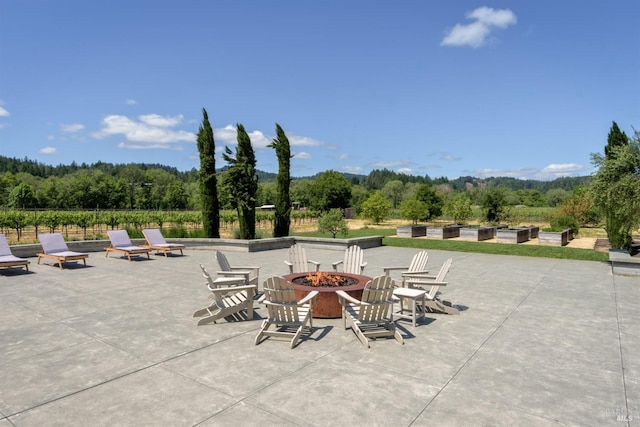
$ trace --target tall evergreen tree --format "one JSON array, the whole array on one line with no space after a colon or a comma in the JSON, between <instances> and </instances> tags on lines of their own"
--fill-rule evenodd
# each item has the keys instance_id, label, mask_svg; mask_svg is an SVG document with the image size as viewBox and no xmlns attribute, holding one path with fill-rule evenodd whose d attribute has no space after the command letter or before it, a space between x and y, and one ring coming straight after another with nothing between
<instances>
[{"instance_id":1,"label":"tall evergreen tree","mask_svg":"<svg viewBox=\"0 0 640 427\"><path fill-rule=\"evenodd\" d=\"M290 187L291 180L290 173L290 158L291 160L290 144L286 135L280 125L276 123L276 137L269 146L275 150L278 160L278 174L276 180L275 221L273 233L274 237L285 237L289 235L289 231L291 218L291 210Z\"/></svg>"},{"instance_id":2,"label":"tall evergreen tree","mask_svg":"<svg viewBox=\"0 0 640 427\"><path fill-rule=\"evenodd\" d=\"M203 121L199 128L197 139L197 143L200 159L199 183L200 184L203 224L204 233L206 237L215 238L220 238L219 230L220 222L219 204L217 192L217 180L215 166L215 147L213 131L208 118L207 111L203 107Z\"/></svg>"},{"instance_id":3,"label":"tall evergreen tree","mask_svg":"<svg viewBox=\"0 0 640 427\"><path fill-rule=\"evenodd\" d=\"M233 202L235 204L238 214L240 237L242 239L255 239L255 212L256 196L258 188L258 180L256 172L256 160L249 136L241 124L237 124L237 146L235 158L230 148L226 147L223 157L231 166L227 172L226 179L226 187L232 196Z\"/></svg>"},{"instance_id":4,"label":"tall evergreen tree","mask_svg":"<svg viewBox=\"0 0 640 427\"><path fill-rule=\"evenodd\" d=\"M612 126L608 135L607 140L607 144L604 149L606 158L610 158L613 154L613 148L616 147L624 146L629 144L629 138L624 132L620 130L616 122L612 121Z\"/></svg>"}]
</instances>

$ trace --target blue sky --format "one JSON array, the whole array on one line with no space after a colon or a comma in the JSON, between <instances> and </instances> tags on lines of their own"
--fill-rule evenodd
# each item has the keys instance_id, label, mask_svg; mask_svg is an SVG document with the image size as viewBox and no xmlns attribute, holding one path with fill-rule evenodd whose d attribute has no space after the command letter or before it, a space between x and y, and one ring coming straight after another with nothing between
<instances>
[{"instance_id":1,"label":"blue sky","mask_svg":"<svg viewBox=\"0 0 640 427\"><path fill-rule=\"evenodd\" d=\"M455 178L468 175L480 177L497 176L538 179L592 174L589 153L602 151L613 120L629 135L640 128L640 36L637 29L640 3L636 0L570 2L553 0L520 1L238 0L72 0L0 0L0 138L2 155L35 160L52 165L101 161L115 163L143 162L170 165L184 171L200 167L195 139L205 107L213 127L217 149L235 148L235 125L240 122L250 134L260 170L277 172L275 151L265 147L275 135L275 123L282 125L292 145L292 175L307 176L330 169L363 174L383 168L414 175ZM226 165L219 156L215 165Z\"/></svg>"}]
</instances>

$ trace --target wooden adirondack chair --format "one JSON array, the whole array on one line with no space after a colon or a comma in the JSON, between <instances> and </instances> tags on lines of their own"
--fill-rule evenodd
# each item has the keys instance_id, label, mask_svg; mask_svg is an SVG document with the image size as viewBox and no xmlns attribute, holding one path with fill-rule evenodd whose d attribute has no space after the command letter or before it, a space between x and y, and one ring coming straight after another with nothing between
<instances>
[{"instance_id":1,"label":"wooden adirondack chair","mask_svg":"<svg viewBox=\"0 0 640 427\"><path fill-rule=\"evenodd\" d=\"M207 280L207 287L211 293L210 298L214 300L210 305L194 312L193 317L202 318L197 324L202 325L213 322L214 323L221 319L229 317L238 320L249 320L253 319L253 302L257 292L257 285L248 285L243 277L227 278L218 278L214 281L203 265L200 265L204 276ZM243 315L246 310L246 316Z\"/></svg>"},{"instance_id":2,"label":"wooden adirondack chair","mask_svg":"<svg viewBox=\"0 0 640 427\"><path fill-rule=\"evenodd\" d=\"M224 254L220 251L216 251L216 258L220 268L220 270L215 273L219 276L228 277L244 277L247 284L258 286L259 266L238 266L232 267Z\"/></svg>"},{"instance_id":3,"label":"wooden adirondack chair","mask_svg":"<svg viewBox=\"0 0 640 427\"><path fill-rule=\"evenodd\" d=\"M284 262L289 268L290 274L297 273L301 273L310 271L309 264L315 265L315 272L318 272L320 267L320 263L308 259L306 253L305 248L299 245L295 244L289 248L289 260L285 260Z\"/></svg>"},{"instance_id":4,"label":"wooden adirondack chair","mask_svg":"<svg viewBox=\"0 0 640 427\"><path fill-rule=\"evenodd\" d=\"M403 338L393 323L391 314L393 303L393 291L396 287L391 277L384 275L375 278L367 283L364 288L361 300L355 298L343 291L336 291L343 308L342 315L345 330L349 325L363 345L369 347L369 338L394 337L400 344L404 344Z\"/></svg>"},{"instance_id":5,"label":"wooden adirondack chair","mask_svg":"<svg viewBox=\"0 0 640 427\"><path fill-rule=\"evenodd\" d=\"M445 281L446 276L452 264L452 259L448 258L444 263L436 276L420 275L405 275L405 282L408 287L426 290L429 288L426 295L423 309L426 310L443 312L443 313L455 315L459 314L459 310L452 306L451 302L440 300L438 296L439 288L448 284Z\"/></svg>"},{"instance_id":6,"label":"wooden adirondack chair","mask_svg":"<svg viewBox=\"0 0 640 427\"><path fill-rule=\"evenodd\" d=\"M428 260L428 253L425 249L425 251L421 251L415 254L409 266L387 267L383 267L384 275L391 276L391 271L397 271L402 270L400 274L402 278L402 286L405 287L405 276L409 275L422 274L426 274L429 272L426 268Z\"/></svg>"},{"instance_id":7,"label":"wooden adirondack chair","mask_svg":"<svg viewBox=\"0 0 640 427\"><path fill-rule=\"evenodd\" d=\"M361 248L356 245L352 245L346 249L343 260L332 263L333 270L337 272L338 270L338 265L343 264L343 272L353 274L362 274L367 264L368 263L363 261L363 252Z\"/></svg>"},{"instance_id":8,"label":"wooden adirondack chair","mask_svg":"<svg viewBox=\"0 0 640 427\"><path fill-rule=\"evenodd\" d=\"M260 301L266 305L268 312L268 318L263 321L261 328L255 339L255 345L259 344L263 337L279 337L291 338L290 347L293 348L300 338L304 328L308 322L310 330L313 326L312 317L313 303L319 291L311 291L300 301L296 300L295 292L292 284L281 277L273 276L264 281L263 286L264 294ZM276 327L273 331L268 329L272 326Z\"/></svg>"}]
</instances>

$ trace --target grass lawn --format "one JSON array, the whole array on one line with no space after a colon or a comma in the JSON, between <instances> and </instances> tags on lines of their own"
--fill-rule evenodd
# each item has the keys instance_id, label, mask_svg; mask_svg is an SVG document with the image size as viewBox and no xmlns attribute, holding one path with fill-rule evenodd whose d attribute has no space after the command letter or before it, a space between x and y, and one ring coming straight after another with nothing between
<instances>
[{"instance_id":1,"label":"grass lawn","mask_svg":"<svg viewBox=\"0 0 640 427\"><path fill-rule=\"evenodd\" d=\"M480 253L502 255L510 255L593 261L608 262L608 253L587 249L582 249L562 247L527 245L505 244L482 242L474 242L454 240L443 240L388 237L396 235L396 229L373 229L363 228L355 230L349 230L348 238L362 237L376 235L384 236L383 244L388 246L405 247L451 251ZM326 233L311 232L307 233L296 233L297 235L315 237L333 237ZM343 238L339 234L336 238Z\"/></svg>"}]
</instances>

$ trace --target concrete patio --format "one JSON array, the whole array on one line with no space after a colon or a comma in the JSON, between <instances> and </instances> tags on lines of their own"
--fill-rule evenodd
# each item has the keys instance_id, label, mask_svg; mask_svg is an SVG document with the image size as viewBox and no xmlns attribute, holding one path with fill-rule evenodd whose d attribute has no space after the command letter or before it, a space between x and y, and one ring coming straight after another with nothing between
<instances>
[{"instance_id":1,"label":"concrete patio","mask_svg":"<svg viewBox=\"0 0 640 427\"><path fill-rule=\"evenodd\" d=\"M430 251L429 266L434 271L450 256L454 261L443 296L463 309L461 315L430 314L415 328L407 321L397 321L406 343L401 346L392 339L373 341L370 350L362 346L350 330L343 330L340 319L315 319L313 333L291 351L288 343L269 338L256 347L253 341L266 310L258 305L255 320L197 326L192 313L210 302L198 264L217 270L212 247L189 247L183 256L141 258L132 262L101 252L91 253L86 266L70 263L61 271L56 265L31 259L30 274L20 269L0 269L0 427L17 426L212 425L301 426L415 426L506 425L640 426L640 281L637 277L612 276L610 264L604 263ZM286 273L287 249L250 253L225 251L232 265L261 265L260 278ZM365 249L366 275L382 275L382 267L408 264L416 249L382 247ZM309 258L322 262L324 271L343 256L341 250L307 248Z\"/></svg>"}]
</instances>

